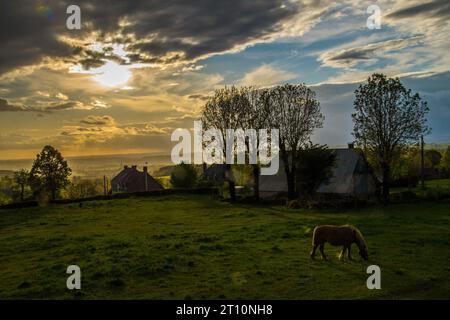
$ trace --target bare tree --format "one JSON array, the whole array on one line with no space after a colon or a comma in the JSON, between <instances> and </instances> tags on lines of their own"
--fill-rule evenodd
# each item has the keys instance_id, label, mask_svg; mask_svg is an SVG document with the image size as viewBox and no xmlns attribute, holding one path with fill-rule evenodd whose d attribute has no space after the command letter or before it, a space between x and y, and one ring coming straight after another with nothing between
<instances>
[{"instance_id":1,"label":"bare tree","mask_svg":"<svg viewBox=\"0 0 450 320\"><path fill-rule=\"evenodd\" d=\"M374 74L368 78L368 83L359 86L355 93L355 99L354 104L355 112L352 116L354 124L353 134L357 141L375 160L382 171L383 181L383 198L385 203L389 203L389 189L391 169L397 151L410 143L418 140L420 136L429 133L430 129L426 123L426 115L429 110L427 103L421 100L419 93L412 94L410 89L406 89L398 78L388 78L382 74Z\"/></svg>"},{"instance_id":2,"label":"bare tree","mask_svg":"<svg viewBox=\"0 0 450 320\"><path fill-rule=\"evenodd\" d=\"M216 90L203 107L202 114L202 123L209 129L217 129L221 134L223 138L222 148L223 150L223 155L226 155L227 145L229 141L225 138L227 134L228 129L234 130L242 128L246 113L248 103L244 94L243 95L244 89L233 86ZM226 176L225 178L228 182L231 201L235 201L235 182L232 175L231 164L225 164L226 168ZM234 144L234 140L230 143Z\"/></svg>"},{"instance_id":3,"label":"bare tree","mask_svg":"<svg viewBox=\"0 0 450 320\"><path fill-rule=\"evenodd\" d=\"M244 95L244 102L243 106L245 110L242 121L244 129L253 129L257 132L263 129L269 129L270 125L269 118L270 120L271 107L268 98L270 95L270 89L260 89L253 87L243 87L242 91ZM253 184L254 196L257 201L259 200L259 186L260 166L259 162L252 165ZM262 142L257 138L255 147L257 160L259 158L259 144ZM250 153L250 146L248 142L246 146L249 153Z\"/></svg>"},{"instance_id":4,"label":"bare tree","mask_svg":"<svg viewBox=\"0 0 450 320\"><path fill-rule=\"evenodd\" d=\"M296 165L299 159L300 151L310 145L310 138L315 129L322 126L324 118L320 110L320 104L316 99L315 92L303 84L297 85L286 84L281 86L274 87L267 91L266 96L263 100L270 110L270 114L267 118L268 124L273 128L279 129L280 141L280 153L284 166L288 184L288 195L291 199L296 197Z\"/></svg>"}]
</instances>

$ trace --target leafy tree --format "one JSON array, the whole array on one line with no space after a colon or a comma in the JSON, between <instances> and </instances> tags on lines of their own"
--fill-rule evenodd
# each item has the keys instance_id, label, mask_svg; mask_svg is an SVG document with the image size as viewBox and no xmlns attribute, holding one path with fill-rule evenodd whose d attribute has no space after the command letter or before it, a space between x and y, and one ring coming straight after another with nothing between
<instances>
[{"instance_id":1,"label":"leafy tree","mask_svg":"<svg viewBox=\"0 0 450 320\"><path fill-rule=\"evenodd\" d=\"M30 173L29 171L25 169L22 169L14 173L14 180L16 184L20 187L20 201L23 201L24 199L25 188L29 185L30 177Z\"/></svg>"},{"instance_id":2,"label":"leafy tree","mask_svg":"<svg viewBox=\"0 0 450 320\"><path fill-rule=\"evenodd\" d=\"M359 86L355 93L355 99L354 103L355 111L352 115L354 126L353 134L358 144L375 159L381 169L383 178L383 198L385 203L389 203L389 190L391 171L396 152L409 144L418 140L420 136L431 132L426 122L426 115L429 111L426 102L422 101L418 93L412 95L411 90L406 89L398 78L388 78L382 74L374 74L368 78L368 82Z\"/></svg>"},{"instance_id":3,"label":"leafy tree","mask_svg":"<svg viewBox=\"0 0 450 320\"><path fill-rule=\"evenodd\" d=\"M11 203L13 199L13 181L10 177L6 176L0 178L0 205L5 204Z\"/></svg>"},{"instance_id":4,"label":"leafy tree","mask_svg":"<svg viewBox=\"0 0 450 320\"><path fill-rule=\"evenodd\" d=\"M176 166L172 171L170 181L173 187L178 188L192 188L196 186L198 178L198 174L197 170L194 165L186 164L182 162L182 163Z\"/></svg>"},{"instance_id":5,"label":"leafy tree","mask_svg":"<svg viewBox=\"0 0 450 320\"><path fill-rule=\"evenodd\" d=\"M56 194L58 190L67 186L70 182L68 178L71 174L71 170L59 151L49 145L44 147L40 154L38 154L33 164L30 174L30 180L34 190L39 192L43 191L46 192L50 192L53 200L56 199Z\"/></svg>"},{"instance_id":6,"label":"leafy tree","mask_svg":"<svg viewBox=\"0 0 450 320\"><path fill-rule=\"evenodd\" d=\"M439 166L442 158L442 156L440 152L436 150L430 149L432 150L425 150L425 152L424 157L429 161L430 165L431 168L435 168Z\"/></svg>"},{"instance_id":7,"label":"leafy tree","mask_svg":"<svg viewBox=\"0 0 450 320\"><path fill-rule=\"evenodd\" d=\"M74 177L71 182L66 188L66 193L68 198L73 199L86 198L104 194L103 181L98 179L93 180L87 179L83 179L78 177Z\"/></svg>"},{"instance_id":8,"label":"leafy tree","mask_svg":"<svg viewBox=\"0 0 450 320\"><path fill-rule=\"evenodd\" d=\"M320 104L315 96L315 92L303 84L297 85L286 84L282 86L278 86L271 89L268 94L269 96L266 100L270 107L270 114L268 118L269 127L279 129L280 141L280 153L284 166L288 184L288 197L293 200L296 196L296 186L295 188L297 169L297 165L301 151L310 146L310 138L316 128L321 128L324 118L320 110Z\"/></svg>"},{"instance_id":9,"label":"leafy tree","mask_svg":"<svg viewBox=\"0 0 450 320\"><path fill-rule=\"evenodd\" d=\"M325 146L311 145L310 147L300 151L299 154L299 159L296 168L296 178L297 180L296 185L298 194L302 197L308 197L314 195L321 184L331 178L336 157L334 153Z\"/></svg>"},{"instance_id":10,"label":"leafy tree","mask_svg":"<svg viewBox=\"0 0 450 320\"><path fill-rule=\"evenodd\" d=\"M443 156L441 164L442 167L447 170L450 170L450 146L448 146Z\"/></svg>"}]
</instances>

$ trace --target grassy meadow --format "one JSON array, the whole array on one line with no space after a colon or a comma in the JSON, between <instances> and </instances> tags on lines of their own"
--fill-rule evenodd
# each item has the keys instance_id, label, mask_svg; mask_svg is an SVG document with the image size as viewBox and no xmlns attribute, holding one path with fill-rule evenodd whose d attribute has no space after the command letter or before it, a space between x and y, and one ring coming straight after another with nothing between
<instances>
[{"instance_id":1,"label":"grassy meadow","mask_svg":"<svg viewBox=\"0 0 450 320\"><path fill-rule=\"evenodd\" d=\"M354 211L311 211L281 207L234 205L206 196L189 196L138 198L0 211L0 299L30 298L35 299L278 299L450 299L450 202L427 202L393 205L386 208L380 206ZM362 232L368 242L370 261L361 261L355 244L352 248L354 261L338 261L339 248L326 245L325 250L331 261L309 259L312 228L318 224L347 224L355 224ZM66 267L72 264L80 265L82 275L82 289L71 291L66 288ZM381 267L381 290L368 290L366 286L366 267L374 263Z\"/></svg>"}]
</instances>

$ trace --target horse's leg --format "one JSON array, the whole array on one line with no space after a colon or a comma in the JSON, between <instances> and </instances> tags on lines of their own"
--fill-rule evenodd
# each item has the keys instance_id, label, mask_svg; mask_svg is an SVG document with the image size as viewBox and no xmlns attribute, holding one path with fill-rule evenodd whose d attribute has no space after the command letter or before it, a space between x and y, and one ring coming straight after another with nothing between
<instances>
[{"instance_id":1,"label":"horse's leg","mask_svg":"<svg viewBox=\"0 0 450 320\"><path fill-rule=\"evenodd\" d=\"M326 260L327 260L327 258L324 252L324 244L321 244L319 248L323 259Z\"/></svg>"},{"instance_id":2,"label":"horse's leg","mask_svg":"<svg viewBox=\"0 0 450 320\"><path fill-rule=\"evenodd\" d=\"M348 259L351 260L352 260L351 253L351 244L347 246L348 255Z\"/></svg>"},{"instance_id":3,"label":"horse's leg","mask_svg":"<svg viewBox=\"0 0 450 320\"><path fill-rule=\"evenodd\" d=\"M339 258L340 260L344 258L345 256L346 247L344 245L342 249L342 250L339 256Z\"/></svg>"},{"instance_id":4,"label":"horse's leg","mask_svg":"<svg viewBox=\"0 0 450 320\"><path fill-rule=\"evenodd\" d=\"M313 248L310 254L310 256L313 260L315 257L315 252L318 246L318 244L315 244L314 243Z\"/></svg>"}]
</instances>

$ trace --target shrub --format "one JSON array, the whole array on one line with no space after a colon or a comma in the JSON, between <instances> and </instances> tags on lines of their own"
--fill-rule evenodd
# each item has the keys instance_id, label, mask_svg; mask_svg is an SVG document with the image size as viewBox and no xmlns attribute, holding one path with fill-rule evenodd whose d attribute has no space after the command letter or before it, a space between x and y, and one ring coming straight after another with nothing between
<instances>
[{"instance_id":1,"label":"shrub","mask_svg":"<svg viewBox=\"0 0 450 320\"><path fill-rule=\"evenodd\" d=\"M198 175L196 168L190 164L181 163L174 168L171 175L170 179L171 185L175 188L193 188L197 185Z\"/></svg>"}]
</instances>

